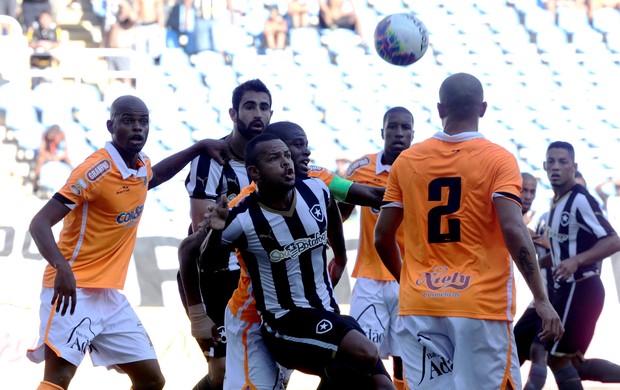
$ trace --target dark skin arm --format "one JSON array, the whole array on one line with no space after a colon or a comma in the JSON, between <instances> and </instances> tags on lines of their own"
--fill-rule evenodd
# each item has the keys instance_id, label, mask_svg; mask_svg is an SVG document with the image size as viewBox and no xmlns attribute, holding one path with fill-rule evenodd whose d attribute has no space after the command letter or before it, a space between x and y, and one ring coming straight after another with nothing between
<instances>
[{"instance_id":1,"label":"dark skin arm","mask_svg":"<svg viewBox=\"0 0 620 390\"><path fill-rule=\"evenodd\" d=\"M340 212L335 200L332 198L327 210L328 228L327 234L330 245L334 254L334 258L330 262L328 268L332 285L336 286L346 268L347 256L343 227Z\"/></svg>"},{"instance_id":2,"label":"dark skin arm","mask_svg":"<svg viewBox=\"0 0 620 390\"><path fill-rule=\"evenodd\" d=\"M223 164L226 160L230 158L228 145L225 141L221 140L206 139L200 141L189 147L164 159L152 167L153 176L149 182L149 189L154 188L172 178L196 157L202 154L208 155L218 163Z\"/></svg>"},{"instance_id":3,"label":"dark skin arm","mask_svg":"<svg viewBox=\"0 0 620 390\"><path fill-rule=\"evenodd\" d=\"M33 218L29 227L29 231L39 251L52 267L56 268L56 274L54 282L54 292L51 304L57 303L56 312L60 312L63 317L69 308L69 314L73 315L76 305L76 281L70 264L60 251L56 243L52 228L66 216L71 210L56 199L50 199L43 207Z\"/></svg>"},{"instance_id":4,"label":"dark skin arm","mask_svg":"<svg viewBox=\"0 0 620 390\"><path fill-rule=\"evenodd\" d=\"M358 183L353 183L348 192L346 197L345 202L339 202L338 205L343 221L346 221L350 216L356 205L372 207L372 208L379 209L385 192L385 187L375 187Z\"/></svg>"}]
</instances>

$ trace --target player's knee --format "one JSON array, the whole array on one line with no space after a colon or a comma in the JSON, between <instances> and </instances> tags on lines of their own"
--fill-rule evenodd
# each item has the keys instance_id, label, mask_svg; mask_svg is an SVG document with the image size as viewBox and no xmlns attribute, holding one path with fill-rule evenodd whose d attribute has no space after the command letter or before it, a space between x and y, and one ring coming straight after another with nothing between
<instances>
[{"instance_id":1,"label":"player's knee","mask_svg":"<svg viewBox=\"0 0 620 390\"><path fill-rule=\"evenodd\" d=\"M162 373L158 372L159 373L154 373L144 378L138 383L132 383L132 390L160 390L164 388L165 384L165 379Z\"/></svg>"},{"instance_id":2,"label":"player's knee","mask_svg":"<svg viewBox=\"0 0 620 390\"><path fill-rule=\"evenodd\" d=\"M360 372L371 373L379 359L379 354L378 349L375 344L366 337L363 333L356 331L350 331L343 340L340 346L338 353L337 358L342 360L346 360L350 357L352 366L356 367Z\"/></svg>"}]
</instances>

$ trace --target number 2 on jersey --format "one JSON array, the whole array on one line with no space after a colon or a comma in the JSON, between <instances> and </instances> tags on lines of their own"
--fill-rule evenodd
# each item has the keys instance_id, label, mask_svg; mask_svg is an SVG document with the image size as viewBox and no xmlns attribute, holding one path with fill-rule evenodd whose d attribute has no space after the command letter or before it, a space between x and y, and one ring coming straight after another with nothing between
<instances>
[{"instance_id":1,"label":"number 2 on jersey","mask_svg":"<svg viewBox=\"0 0 620 390\"><path fill-rule=\"evenodd\" d=\"M442 196L443 188L447 188L448 195L447 204L434 207L428 212L428 243L435 243L459 242L461 238L460 219L456 218L447 218L448 228L447 233L441 233L441 223L442 217L447 216L458 211L460 207L461 193L461 177L450 177L448 178L437 178L429 183L428 201L442 201Z\"/></svg>"}]
</instances>

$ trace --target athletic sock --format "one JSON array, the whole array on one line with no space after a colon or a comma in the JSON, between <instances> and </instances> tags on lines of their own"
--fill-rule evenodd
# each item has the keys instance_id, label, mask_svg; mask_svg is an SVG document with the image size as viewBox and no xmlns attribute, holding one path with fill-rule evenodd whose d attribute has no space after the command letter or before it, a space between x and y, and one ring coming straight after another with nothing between
<instances>
[{"instance_id":1,"label":"athletic sock","mask_svg":"<svg viewBox=\"0 0 620 390\"><path fill-rule=\"evenodd\" d=\"M401 379L393 378L393 383L396 389L397 390L405 390L405 383L403 379Z\"/></svg>"},{"instance_id":2,"label":"athletic sock","mask_svg":"<svg viewBox=\"0 0 620 390\"><path fill-rule=\"evenodd\" d=\"M37 389L38 390L64 390L64 388L60 386L50 382L46 381L41 381Z\"/></svg>"},{"instance_id":3,"label":"athletic sock","mask_svg":"<svg viewBox=\"0 0 620 390\"><path fill-rule=\"evenodd\" d=\"M576 368L572 365L569 365L565 367L554 372L554 376L559 390L583 390L583 387L581 383L581 378L580 378Z\"/></svg>"},{"instance_id":4,"label":"athletic sock","mask_svg":"<svg viewBox=\"0 0 620 390\"><path fill-rule=\"evenodd\" d=\"M577 368L577 370L581 379L586 380L597 381L605 383L620 383L620 366L604 359L585 359Z\"/></svg>"},{"instance_id":5,"label":"athletic sock","mask_svg":"<svg viewBox=\"0 0 620 390\"><path fill-rule=\"evenodd\" d=\"M529 373L527 382L525 385L523 390L542 390L545 384L547 375L547 368L545 365L537 364L532 364Z\"/></svg>"}]
</instances>

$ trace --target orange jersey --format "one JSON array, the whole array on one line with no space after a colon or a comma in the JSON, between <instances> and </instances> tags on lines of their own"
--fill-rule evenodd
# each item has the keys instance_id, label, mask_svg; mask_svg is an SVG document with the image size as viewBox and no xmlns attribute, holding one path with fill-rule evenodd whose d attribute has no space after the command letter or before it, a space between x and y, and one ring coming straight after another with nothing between
<instances>
[{"instance_id":1,"label":"orange jersey","mask_svg":"<svg viewBox=\"0 0 620 390\"><path fill-rule=\"evenodd\" d=\"M378 218L379 210L368 207L361 207L360 228L359 244L357 256L354 268L352 272L352 277L364 277L377 280L388 281L394 281L394 278L384 265L376 251L374 244L374 229ZM387 187L389 173L391 166L381 164L381 159L383 152L373 154L369 154L351 163L347 171L347 179L361 184L378 187ZM404 230L401 226L397 233L397 240L402 254L404 247Z\"/></svg>"},{"instance_id":2,"label":"orange jersey","mask_svg":"<svg viewBox=\"0 0 620 390\"><path fill-rule=\"evenodd\" d=\"M238 284L238 288L234 291L232 296L228 304L229 308L234 316L238 315L239 310L242 310L241 318L243 321L256 323L261 322L261 318L256 309L254 297L252 291L251 278L247 275L247 271L243 259L237 250L237 255L241 269L240 279ZM323 181L328 187L336 174L324 168L313 166L309 166L308 176L317 178ZM232 208L248 195L256 191L256 185L253 181L250 185L242 189L239 195L229 203L229 207Z\"/></svg>"},{"instance_id":3,"label":"orange jersey","mask_svg":"<svg viewBox=\"0 0 620 390\"><path fill-rule=\"evenodd\" d=\"M152 175L150 160L142 153L139 161L140 167L137 171L128 168L112 144L108 143L106 147L93 153L72 172L66 183L54 197L71 209L64 219L58 242L58 247L71 266L76 279L77 287L86 288L104 288L123 289L127 271L136 241L137 228L141 217L148 189L148 182ZM45 270L43 280L43 287L53 287L56 270L48 264Z\"/></svg>"},{"instance_id":4,"label":"orange jersey","mask_svg":"<svg viewBox=\"0 0 620 390\"><path fill-rule=\"evenodd\" d=\"M500 196L520 203L521 177L517 162L513 155L503 148L487 140L480 134L471 132L452 136L439 133L401 153L391 169L383 207L403 207L403 222L405 238L405 253L401 272L399 314L404 315L448 316L495 320L512 320L515 312L515 289L511 258L505 244L493 201L493 197Z\"/></svg>"}]
</instances>

